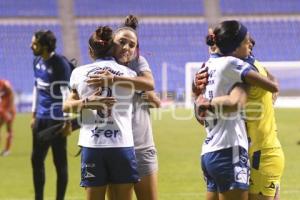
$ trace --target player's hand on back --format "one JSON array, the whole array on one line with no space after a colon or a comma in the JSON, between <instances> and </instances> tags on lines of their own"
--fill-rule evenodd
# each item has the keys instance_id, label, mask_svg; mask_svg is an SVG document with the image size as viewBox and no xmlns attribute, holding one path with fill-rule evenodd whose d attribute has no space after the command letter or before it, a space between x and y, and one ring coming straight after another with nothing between
<instances>
[{"instance_id":1,"label":"player's hand on back","mask_svg":"<svg viewBox=\"0 0 300 200\"><path fill-rule=\"evenodd\" d=\"M195 87L195 91L194 91L197 96L200 94L202 94L204 91L208 81L208 70L207 68L199 72L195 75L194 81Z\"/></svg>"},{"instance_id":2,"label":"player's hand on back","mask_svg":"<svg viewBox=\"0 0 300 200\"><path fill-rule=\"evenodd\" d=\"M112 84L113 83L114 75L115 74L113 74L107 70L102 70L104 71L101 71L96 74L90 75L86 82L87 82L88 85L91 86L101 87L106 86L106 87Z\"/></svg>"},{"instance_id":3,"label":"player's hand on back","mask_svg":"<svg viewBox=\"0 0 300 200\"><path fill-rule=\"evenodd\" d=\"M204 95L199 95L195 101L194 103L195 109L195 116L198 122L202 125L204 125L204 122L207 115L207 111L209 111L213 112L213 108L210 101L203 96Z\"/></svg>"}]
</instances>

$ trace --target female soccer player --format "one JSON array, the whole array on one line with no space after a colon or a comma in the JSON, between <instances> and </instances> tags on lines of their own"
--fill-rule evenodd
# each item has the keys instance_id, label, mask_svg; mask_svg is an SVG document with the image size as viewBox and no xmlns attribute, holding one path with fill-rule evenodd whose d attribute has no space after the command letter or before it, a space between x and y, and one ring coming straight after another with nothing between
<instances>
[{"instance_id":1,"label":"female soccer player","mask_svg":"<svg viewBox=\"0 0 300 200\"><path fill-rule=\"evenodd\" d=\"M6 143L4 148L1 152L0 154L1 156L5 156L9 155L13 137L13 123L16 111L14 103L14 94L12 88L10 84L7 80L0 80L0 131L3 124L6 124L6 128L7 134ZM1 134L0 137L1 139Z\"/></svg>"},{"instance_id":2,"label":"female soccer player","mask_svg":"<svg viewBox=\"0 0 300 200\"><path fill-rule=\"evenodd\" d=\"M250 87L248 94L246 112L247 132L250 139L250 143L249 152L251 168L250 175L250 181L251 183L249 193L249 200L279 200L280 196L280 181L284 167L284 154L282 150L280 142L277 135L277 129L275 117L275 113L273 104L277 97L277 93L273 93L265 91L257 87ZM274 81L275 79L255 58L252 53L252 55L244 61L250 63L259 74ZM255 43L253 39L250 45L251 51L255 44ZM257 112L253 112L253 110L257 110ZM260 111L256 109L261 108Z\"/></svg>"},{"instance_id":3,"label":"female soccer player","mask_svg":"<svg viewBox=\"0 0 300 200\"><path fill-rule=\"evenodd\" d=\"M112 31L108 26L98 27L89 40L89 50L91 56L96 62L76 68L72 73L70 83L72 90L70 97L64 104L64 111L69 111L77 109L81 112L82 118L82 125L78 143L82 148L82 159L81 164L82 168L81 185L86 188L86 200L104 200L107 186L109 184L116 200L131 200L132 194L133 184L139 180L136 164L132 131L132 97L134 92L132 88L125 87L113 82L118 76L131 77L136 76L136 73L127 67L118 64L110 55L112 44ZM109 85L100 88L88 85L87 81L88 77L94 75L103 70L111 72L114 76ZM132 46L136 46L137 42L136 37Z\"/></svg>"},{"instance_id":4,"label":"female soccer player","mask_svg":"<svg viewBox=\"0 0 300 200\"><path fill-rule=\"evenodd\" d=\"M249 191L249 200L277 200L280 196L280 180L283 172L284 164L284 155L279 141L277 135L276 125L273 105L277 97L277 92L273 93L268 92L256 87L251 87L248 91L247 105L246 112L247 132L250 139L250 144L249 151L251 168L250 173L250 181L251 183ZM250 37L250 43L251 55L244 59L245 61L253 66L255 70L259 72L263 76L268 77L271 81L276 81L274 77L264 68L260 64L255 58L252 53L252 50L255 44L254 40ZM201 74L198 74L197 88L200 89L204 88L207 76L205 72ZM258 112L252 112L256 110Z\"/></svg>"},{"instance_id":5,"label":"female soccer player","mask_svg":"<svg viewBox=\"0 0 300 200\"><path fill-rule=\"evenodd\" d=\"M138 169L141 181L134 185L134 189L138 200L154 200L158 199L157 190L157 175L158 165L155 145L153 140L152 127L150 117L150 107L160 107L160 99L156 95L154 91L143 91L141 92L136 92L134 98L133 111L133 131L135 150L137 159ZM139 49L136 49L135 58L130 60L127 66L137 72L138 76L143 78L150 83L154 82L151 70L147 61L143 56L139 56ZM132 16L128 16L125 21L125 26L120 28L115 31L114 42L116 46L124 47L124 37L128 31L131 32L136 30L138 23L137 17ZM122 64L126 64L122 58L117 60Z\"/></svg>"},{"instance_id":6,"label":"female soccer player","mask_svg":"<svg viewBox=\"0 0 300 200\"><path fill-rule=\"evenodd\" d=\"M153 138L149 107L160 107L160 100L153 91L146 91L150 88L144 88L145 91L136 92L133 99L133 117L132 122L134 143L139 175L140 175L141 181L135 184L134 189L138 200L155 200L158 198L157 191L157 175L158 165L155 145ZM139 22L135 16L129 15L126 19L124 25L116 30L114 34L114 44L117 51L115 51L114 56L120 64L124 64L137 73L139 76L131 79L139 79L149 84L153 84L154 81L151 70L148 63L144 57L140 56L138 47L134 47L131 43L137 35L136 30ZM132 82L136 88L141 87L133 81ZM109 197L113 200L112 195ZM101 78L105 78L102 75Z\"/></svg>"},{"instance_id":7,"label":"female soccer player","mask_svg":"<svg viewBox=\"0 0 300 200\"><path fill-rule=\"evenodd\" d=\"M245 85L240 85L243 81L252 83L265 89L272 91L277 91L277 85L265 78L260 76L256 72L252 71L250 66L239 59L246 57L250 54L249 43L249 36L247 32L247 28L237 21L224 21L215 28L212 35L208 38L207 43L211 46L216 45L216 54L213 54L209 60L204 64L208 69L208 82L204 94L204 99L201 94L196 101L197 107L197 113L201 116L207 115L204 121L205 127L208 134L202 148L202 167L207 184L207 200L227 199L234 200L248 199L248 182L249 176L248 151L248 144L244 121L240 114L241 108L245 106L247 94L246 94Z\"/></svg>"}]
</instances>

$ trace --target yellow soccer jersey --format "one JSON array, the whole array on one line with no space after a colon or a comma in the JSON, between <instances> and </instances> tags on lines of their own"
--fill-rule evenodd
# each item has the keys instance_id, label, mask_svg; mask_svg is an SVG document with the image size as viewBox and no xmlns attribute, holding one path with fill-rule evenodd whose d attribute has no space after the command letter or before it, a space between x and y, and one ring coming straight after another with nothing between
<instances>
[{"instance_id":1,"label":"yellow soccer jersey","mask_svg":"<svg viewBox=\"0 0 300 200\"><path fill-rule=\"evenodd\" d=\"M247 119L246 120L248 136L250 137L250 147L249 152L251 153L258 150L268 148L277 147L281 146L279 141L277 137L277 128L275 120L275 116L274 109L272 101L272 93L264 90L258 87L251 86L248 93L248 97L246 109L246 115ZM258 71L262 76L267 76L267 72L261 64L255 60L254 65Z\"/></svg>"}]
</instances>

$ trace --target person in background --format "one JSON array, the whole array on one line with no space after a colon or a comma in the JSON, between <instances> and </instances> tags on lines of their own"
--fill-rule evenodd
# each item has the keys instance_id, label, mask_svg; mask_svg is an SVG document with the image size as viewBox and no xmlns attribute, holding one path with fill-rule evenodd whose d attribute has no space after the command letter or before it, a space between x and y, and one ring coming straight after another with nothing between
<instances>
[{"instance_id":1,"label":"person in background","mask_svg":"<svg viewBox=\"0 0 300 200\"><path fill-rule=\"evenodd\" d=\"M16 109L14 103L14 94L13 89L9 81L5 80L0 80L0 130L5 123L6 125L7 136L6 139L6 143L3 149L0 154L2 156L6 156L10 154L11 144L12 146L13 134L13 124L16 112ZM0 136L0 142L1 140L1 134Z\"/></svg>"},{"instance_id":2,"label":"person in background","mask_svg":"<svg viewBox=\"0 0 300 200\"><path fill-rule=\"evenodd\" d=\"M32 36L31 47L32 51L35 57L33 62L34 78L32 117L31 125L33 142L31 160L33 172L33 179L35 196L35 200L43 200L44 187L45 183L45 169L44 162L50 147L52 147L53 159L57 175L56 196L56 200L63 200L65 196L68 180L67 149L67 140L66 136L70 127L70 123L64 118L64 114L62 110L62 103L67 98L69 90L68 87L71 71L71 66L65 57L55 52L56 46L56 38L53 32L49 30L39 30ZM53 140L45 142L39 140L38 133L39 132L52 126L64 122L65 121L63 134L58 134Z\"/></svg>"},{"instance_id":3,"label":"person in background","mask_svg":"<svg viewBox=\"0 0 300 200\"><path fill-rule=\"evenodd\" d=\"M246 117L247 131L250 142L249 150L250 164L251 164L250 179L249 200L280 200L280 183L284 168L284 153L280 144L275 116L274 104L278 96L278 92L271 93L257 87L250 87L248 94L246 112ZM250 42L251 55L244 60L253 66L253 68L261 75L273 81L278 82L275 78L255 57L253 53L253 47L255 46L255 42L253 38L251 38ZM260 105L262 109L260 112L253 112L253 110L257 110L257 105Z\"/></svg>"}]
</instances>

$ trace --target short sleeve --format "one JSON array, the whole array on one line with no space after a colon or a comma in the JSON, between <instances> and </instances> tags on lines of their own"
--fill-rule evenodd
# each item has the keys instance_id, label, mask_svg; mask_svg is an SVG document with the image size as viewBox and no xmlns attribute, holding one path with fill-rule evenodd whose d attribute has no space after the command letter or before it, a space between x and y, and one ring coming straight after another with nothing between
<instances>
[{"instance_id":1,"label":"short sleeve","mask_svg":"<svg viewBox=\"0 0 300 200\"><path fill-rule=\"evenodd\" d=\"M137 75L137 74L134 70L128 69L128 76L132 77L136 77Z\"/></svg>"},{"instance_id":2,"label":"short sleeve","mask_svg":"<svg viewBox=\"0 0 300 200\"><path fill-rule=\"evenodd\" d=\"M236 59L231 59L228 64L224 70L224 74L226 77L234 82L244 82L244 78L250 70L253 70L251 65L249 63L245 62L242 60L235 58Z\"/></svg>"},{"instance_id":3,"label":"short sleeve","mask_svg":"<svg viewBox=\"0 0 300 200\"><path fill-rule=\"evenodd\" d=\"M55 77L57 77L57 81L61 81L66 82L68 83L70 78L71 70L69 63L68 64L67 60L60 56L58 56L56 62L56 73Z\"/></svg>"},{"instance_id":4,"label":"short sleeve","mask_svg":"<svg viewBox=\"0 0 300 200\"><path fill-rule=\"evenodd\" d=\"M139 73L147 71L149 72L152 72L149 64L145 57L141 56L140 55L138 59L136 59L129 64L129 68L130 68L136 72L137 74L141 74Z\"/></svg>"},{"instance_id":5,"label":"short sleeve","mask_svg":"<svg viewBox=\"0 0 300 200\"><path fill-rule=\"evenodd\" d=\"M146 71L150 71L151 73L151 69L149 64L145 57L141 56L140 56L138 60L138 67L140 72Z\"/></svg>"}]
</instances>

